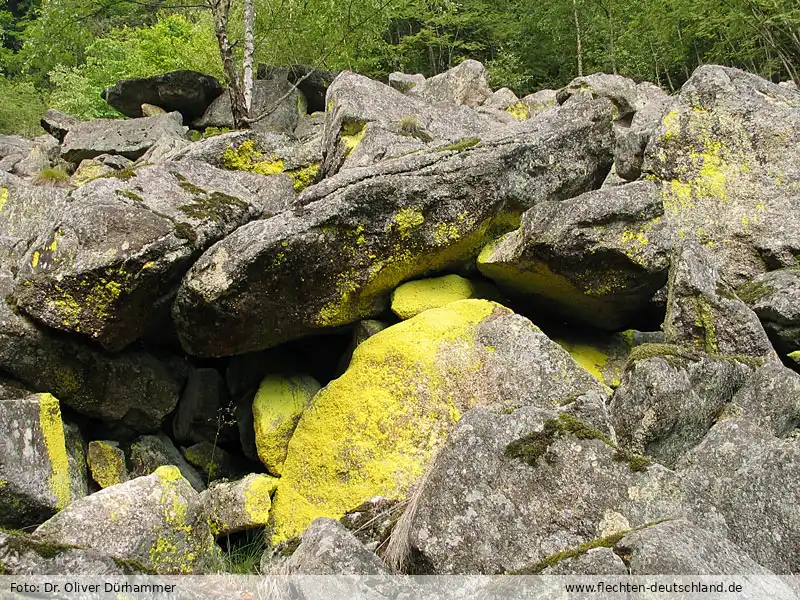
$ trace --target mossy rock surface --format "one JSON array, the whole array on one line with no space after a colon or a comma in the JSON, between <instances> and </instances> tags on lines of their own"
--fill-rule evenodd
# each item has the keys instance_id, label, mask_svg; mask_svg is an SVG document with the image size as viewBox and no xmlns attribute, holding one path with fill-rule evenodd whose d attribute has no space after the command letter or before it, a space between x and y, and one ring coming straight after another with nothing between
<instances>
[{"instance_id":1,"label":"mossy rock surface","mask_svg":"<svg viewBox=\"0 0 800 600\"><path fill-rule=\"evenodd\" d=\"M474 298L499 299L499 293L490 285L483 282L475 282L457 275L447 275L442 277L408 282L398 287L392 294L391 303L392 310L400 319L408 319L428 309L441 307L455 301Z\"/></svg>"},{"instance_id":2,"label":"mossy rock surface","mask_svg":"<svg viewBox=\"0 0 800 600\"><path fill-rule=\"evenodd\" d=\"M88 446L87 459L89 470L94 481L102 488L113 486L128 480L128 473L125 453L115 441L91 441Z\"/></svg>"},{"instance_id":3,"label":"mossy rock surface","mask_svg":"<svg viewBox=\"0 0 800 600\"><path fill-rule=\"evenodd\" d=\"M266 526L269 522L269 514L271 506L271 498L278 484L278 479L264 474L252 474L237 481L226 481L214 483L205 491L201 493L200 498L208 515L211 529L215 536L226 535L253 528Z\"/></svg>"}]
</instances>

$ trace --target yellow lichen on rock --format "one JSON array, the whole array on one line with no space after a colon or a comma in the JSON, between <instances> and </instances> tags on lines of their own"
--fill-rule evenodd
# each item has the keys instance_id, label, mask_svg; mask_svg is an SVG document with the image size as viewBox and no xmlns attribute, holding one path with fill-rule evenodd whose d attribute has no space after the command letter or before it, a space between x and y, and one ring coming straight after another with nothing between
<instances>
[{"instance_id":1,"label":"yellow lichen on rock","mask_svg":"<svg viewBox=\"0 0 800 600\"><path fill-rule=\"evenodd\" d=\"M610 388L616 388L619 384L619 368L614 369L614 373L609 377L606 372L609 361L609 355L604 352L599 348L590 344L577 342L554 339L563 349L567 351L574 360L599 381Z\"/></svg>"},{"instance_id":2,"label":"yellow lichen on rock","mask_svg":"<svg viewBox=\"0 0 800 600\"><path fill-rule=\"evenodd\" d=\"M107 441L91 441L88 446L87 461L89 469L93 479L102 488L106 488L128 480L124 454L116 443Z\"/></svg>"},{"instance_id":3,"label":"yellow lichen on rock","mask_svg":"<svg viewBox=\"0 0 800 600\"><path fill-rule=\"evenodd\" d=\"M315 517L337 517L375 495L402 499L424 471L430 459L462 412L474 404L475 399L449 387L460 377L481 367L481 355L475 347L476 326L495 313L508 310L495 303L483 300L464 300L424 312L413 318L384 330L359 345L345 374L318 393L312 406L304 412L290 442L283 474L274 498L271 513L273 543L301 534Z\"/></svg>"},{"instance_id":4,"label":"yellow lichen on rock","mask_svg":"<svg viewBox=\"0 0 800 600\"><path fill-rule=\"evenodd\" d=\"M58 510L64 509L71 501L69 462L67 453L63 422L61 415L59 401L49 393L39 394L39 425L50 463L51 469L49 484L51 490L57 501L56 505Z\"/></svg>"},{"instance_id":5,"label":"yellow lichen on rock","mask_svg":"<svg viewBox=\"0 0 800 600\"><path fill-rule=\"evenodd\" d=\"M290 439L304 410L310 405L311 401L320 388L319 383L310 376L301 376L285 377L278 375L267 375L261 383L253 403L253 412L256 444L259 458L270 473L277 475L281 475Z\"/></svg>"},{"instance_id":6,"label":"yellow lichen on rock","mask_svg":"<svg viewBox=\"0 0 800 600\"><path fill-rule=\"evenodd\" d=\"M347 122L342 125L340 136L340 140L344 144L346 151L346 155L351 154L358 146L364 138L366 131L366 123L359 121Z\"/></svg>"},{"instance_id":7,"label":"yellow lichen on rock","mask_svg":"<svg viewBox=\"0 0 800 600\"><path fill-rule=\"evenodd\" d=\"M517 121L522 121L526 120L530 118L530 110L528 106L525 102L518 102L511 105L504 110L508 113Z\"/></svg>"},{"instance_id":8,"label":"yellow lichen on rock","mask_svg":"<svg viewBox=\"0 0 800 600\"><path fill-rule=\"evenodd\" d=\"M261 474L255 474L250 476L245 480L244 499L244 509L248 516L250 522L254 525L259 525L263 526L268 524L269 516L271 505L271 497L277 487L279 479Z\"/></svg>"},{"instance_id":9,"label":"yellow lichen on rock","mask_svg":"<svg viewBox=\"0 0 800 600\"><path fill-rule=\"evenodd\" d=\"M0 213L3 210L8 200L9 194L8 189L4 187L0 187Z\"/></svg>"},{"instance_id":10,"label":"yellow lichen on rock","mask_svg":"<svg viewBox=\"0 0 800 600\"><path fill-rule=\"evenodd\" d=\"M454 274L436 278L412 281L401 285L393 292L391 308L394 313L403 320L408 319L428 309L441 307L456 301L479 297L477 286L471 281Z\"/></svg>"}]
</instances>

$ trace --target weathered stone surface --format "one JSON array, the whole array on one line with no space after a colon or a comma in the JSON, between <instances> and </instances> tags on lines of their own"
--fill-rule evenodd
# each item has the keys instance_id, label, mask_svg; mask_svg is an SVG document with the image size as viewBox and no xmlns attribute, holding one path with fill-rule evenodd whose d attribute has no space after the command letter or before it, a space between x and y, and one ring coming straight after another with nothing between
<instances>
[{"instance_id":1,"label":"weathered stone surface","mask_svg":"<svg viewBox=\"0 0 800 600\"><path fill-rule=\"evenodd\" d=\"M287 178L266 178L248 173L221 171L199 162L183 161L121 172L118 176L96 180L72 192L68 208L51 217L51 224L28 252L15 294L19 306L34 318L55 329L83 334L113 351L119 351L142 335L159 315L153 309L160 299L173 293L174 287L198 253L251 219L272 215L286 208L294 196Z\"/></svg>"},{"instance_id":2,"label":"weathered stone surface","mask_svg":"<svg viewBox=\"0 0 800 600\"><path fill-rule=\"evenodd\" d=\"M300 533L318 516L338 517L374 495L402 499L422 473L433 454L462 412L474 404L491 405L496 411L509 411L526 404L551 407L557 404L580 405L590 421L605 425L605 388L527 320L494 303L483 300L466 300L428 311L374 335L357 348L347 372L316 395L312 409L304 413L292 437L271 514L273 538L277 543ZM344 482L338 474L349 473Z\"/></svg>"},{"instance_id":3,"label":"weathered stone surface","mask_svg":"<svg viewBox=\"0 0 800 600\"><path fill-rule=\"evenodd\" d=\"M778 351L786 354L800 350L800 268L789 268L770 272L757 277L737 290L737 294L758 316Z\"/></svg>"},{"instance_id":4,"label":"weathered stone surface","mask_svg":"<svg viewBox=\"0 0 800 600\"><path fill-rule=\"evenodd\" d=\"M58 141L53 137L49 135L42 135L33 140L34 145L28 154L15 164L12 172L17 175L30 178L39 178L42 171L51 167L55 162L58 157L60 149ZM43 183L41 179L38 183Z\"/></svg>"},{"instance_id":5,"label":"weathered stone surface","mask_svg":"<svg viewBox=\"0 0 800 600\"><path fill-rule=\"evenodd\" d=\"M184 479L190 483L193 488L199 492L205 489L204 481L197 472L184 458L172 442L166 435L160 433L156 435L141 436L131 445L129 454L130 474L131 479L150 475L161 467L168 466L173 466L177 468Z\"/></svg>"},{"instance_id":6,"label":"weathered stone surface","mask_svg":"<svg viewBox=\"0 0 800 600\"><path fill-rule=\"evenodd\" d=\"M513 91L508 88L502 88L492 93L494 94L483 103L482 107L500 110L505 110L521 101L519 99Z\"/></svg>"},{"instance_id":7,"label":"weathered stone surface","mask_svg":"<svg viewBox=\"0 0 800 600\"><path fill-rule=\"evenodd\" d=\"M238 438L234 425L235 419L224 379L217 369L201 368L192 370L183 392L173 419L173 430L176 442L189 445L201 442L230 442Z\"/></svg>"},{"instance_id":8,"label":"weathered stone surface","mask_svg":"<svg viewBox=\"0 0 800 600\"><path fill-rule=\"evenodd\" d=\"M646 147L650 140L659 127L671 98L661 88L645 82L637 85L638 97L638 105L630 123L625 120L620 121L615 124L615 168L618 175L624 180L632 181L640 178Z\"/></svg>"},{"instance_id":9,"label":"weathered stone surface","mask_svg":"<svg viewBox=\"0 0 800 600\"><path fill-rule=\"evenodd\" d=\"M353 508L341 517L340 521L368 550L375 552L385 545L403 510L405 503L379 496L367 500L358 506Z\"/></svg>"},{"instance_id":10,"label":"weathered stone surface","mask_svg":"<svg viewBox=\"0 0 800 600\"><path fill-rule=\"evenodd\" d=\"M36 539L51 543L72 545L99 550L115 558L134 560L160 574L208 572L218 566L218 552L198 495L175 467L162 467L153 474L102 490L78 501L40 526L33 534Z\"/></svg>"},{"instance_id":11,"label":"weathered stone surface","mask_svg":"<svg viewBox=\"0 0 800 600\"><path fill-rule=\"evenodd\" d=\"M199 495L209 519L213 535L225 535L256 527L265 527L268 523L271 500L271 494L275 491L278 479L266 475L252 474L240 480L231 482L216 482Z\"/></svg>"},{"instance_id":12,"label":"weathered stone surface","mask_svg":"<svg viewBox=\"0 0 800 600\"><path fill-rule=\"evenodd\" d=\"M703 66L697 69L670 104L660 126L648 145L642 174L661 180L666 214L673 230L685 240L703 243L714 256L722 275L735 289L767 270L796 265L800 249L800 168L796 150L800 139L800 95L751 74L727 67Z\"/></svg>"},{"instance_id":13,"label":"weathered stone surface","mask_svg":"<svg viewBox=\"0 0 800 600\"><path fill-rule=\"evenodd\" d=\"M505 291L572 320L577 319L603 329L618 330L640 314L656 291L666 283L669 263L662 232L663 206L658 185L652 182L636 182L628 185L594 191L569 200L540 202L523 216L521 228L488 245L478 257L478 267L483 274L493 280Z\"/></svg>"},{"instance_id":14,"label":"weathered stone surface","mask_svg":"<svg viewBox=\"0 0 800 600\"><path fill-rule=\"evenodd\" d=\"M358 539L339 522L328 518L315 519L302 536L300 544L288 560L281 564L279 574L326 575L373 575L390 574L389 570L376 555L365 548Z\"/></svg>"},{"instance_id":15,"label":"weathered stone surface","mask_svg":"<svg viewBox=\"0 0 800 600\"><path fill-rule=\"evenodd\" d=\"M11 532L0 532L0 571L4 576L15 575L41 576L46 575L73 576L97 576L146 574L149 570L133 561L116 559L99 550L78 548L73 546L56 544L40 541L26 534Z\"/></svg>"},{"instance_id":16,"label":"weathered stone surface","mask_svg":"<svg viewBox=\"0 0 800 600\"><path fill-rule=\"evenodd\" d=\"M761 566L739 548L724 537L701 529L686 520L676 520L660 523L626 535L616 545L617 551L626 555L631 575L639 575L771 575L769 570Z\"/></svg>"},{"instance_id":17,"label":"weathered stone surface","mask_svg":"<svg viewBox=\"0 0 800 600\"><path fill-rule=\"evenodd\" d=\"M796 550L800 545L800 513L796 510L800 499L800 447L796 438L780 439L774 437L766 430L746 419L730 419L719 422L702 441L678 465L683 478L695 490L706 495L725 519L729 528L728 538L758 563L776 573L785 574L798 572L798 554Z\"/></svg>"},{"instance_id":18,"label":"weathered stone surface","mask_svg":"<svg viewBox=\"0 0 800 600\"><path fill-rule=\"evenodd\" d=\"M421 74L407 74L399 72L394 72L389 75L388 80L390 87L404 93L411 91L415 87L424 84L426 80L425 76Z\"/></svg>"},{"instance_id":19,"label":"weathered stone surface","mask_svg":"<svg viewBox=\"0 0 800 600\"><path fill-rule=\"evenodd\" d=\"M769 363L758 369L755 373L738 391L732 400L731 413L751 421L768 430L777 437L786 437L796 434L795 430L800 426L800 375L777 363Z\"/></svg>"},{"instance_id":20,"label":"weathered stone surface","mask_svg":"<svg viewBox=\"0 0 800 600\"><path fill-rule=\"evenodd\" d=\"M90 442L88 446L87 461L92 478L101 488L105 488L122 483L128 480L128 473L125 454L116 441L99 440Z\"/></svg>"},{"instance_id":21,"label":"weathered stone surface","mask_svg":"<svg viewBox=\"0 0 800 600\"><path fill-rule=\"evenodd\" d=\"M45 131L56 139L59 143L63 143L65 136L69 131L80 123L80 120L73 116L54 109L49 109L44 114L40 122L41 126Z\"/></svg>"},{"instance_id":22,"label":"weathered stone surface","mask_svg":"<svg viewBox=\"0 0 800 600\"><path fill-rule=\"evenodd\" d=\"M450 70L430 78L410 90L412 94L417 95L429 102L435 103L440 102L467 106L474 109L479 106L492 96L492 91L488 84L487 73L484 65L474 60L466 60Z\"/></svg>"},{"instance_id":23,"label":"weathered stone surface","mask_svg":"<svg viewBox=\"0 0 800 600\"><path fill-rule=\"evenodd\" d=\"M469 299L486 299L499 300L499 293L492 285L482 281L474 281L455 275L447 275L443 277L411 281L403 284L392 292L391 301L391 309L400 319L408 319L426 310L433 308L438 308L455 301Z\"/></svg>"},{"instance_id":24,"label":"weathered stone surface","mask_svg":"<svg viewBox=\"0 0 800 600\"><path fill-rule=\"evenodd\" d=\"M251 128L258 131L272 131L286 133L292 133L296 127L300 116L306 113L306 101L302 93L285 79L255 80L253 89L251 104L251 118L258 119L251 123ZM192 123L194 127L203 128L213 127L233 129L234 124L229 91L225 91L213 101L201 118Z\"/></svg>"},{"instance_id":25,"label":"weathered stone surface","mask_svg":"<svg viewBox=\"0 0 800 600\"><path fill-rule=\"evenodd\" d=\"M110 105L128 117L143 117L142 104L156 105L170 112L175 111L180 112L186 122L199 118L213 101L223 92L223 87L214 77L190 70L180 70L143 78L124 79L105 89L101 95Z\"/></svg>"},{"instance_id":26,"label":"weathered stone surface","mask_svg":"<svg viewBox=\"0 0 800 600\"><path fill-rule=\"evenodd\" d=\"M410 529L412 546L421 551L436 573L501 573L523 568L534 574L550 565L555 554L662 519L683 517L712 531L724 533L724 522L699 494L687 491L676 474L657 464L644 468L625 458L615 459L615 451L601 433L573 417L529 405L508 414L477 408L469 411L449 437L426 478Z\"/></svg>"},{"instance_id":27,"label":"weathered stone surface","mask_svg":"<svg viewBox=\"0 0 800 600\"><path fill-rule=\"evenodd\" d=\"M556 103L557 92L554 90L544 89L524 97L521 101L527 105L531 116L539 112L548 107L555 105Z\"/></svg>"},{"instance_id":28,"label":"weathered stone surface","mask_svg":"<svg viewBox=\"0 0 800 600\"><path fill-rule=\"evenodd\" d=\"M70 129L64 139L60 155L64 160L76 164L85 159L108 153L121 155L132 160L139 158L163 136L181 138L185 136L181 117L177 112L164 115L132 120L98 119L79 123Z\"/></svg>"},{"instance_id":29,"label":"weathered stone surface","mask_svg":"<svg viewBox=\"0 0 800 600\"><path fill-rule=\"evenodd\" d=\"M319 383L309 375L289 376L269 375L263 379L255 396L252 407L255 433L255 440L259 458L270 473L280 476L283 470L283 466L291 438L304 411L311 406L314 396L320 389Z\"/></svg>"},{"instance_id":30,"label":"weathered stone surface","mask_svg":"<svg viewBox=\"0 0 800 600\"><path fill-rule=\"evenodd\" d=\"M198 469L204 481L208 482L220 479L236 479L242 477L251 469L241 458L210 442L201 442L185 449L183 455L190 464Z\"/></svg>"},{"instance_id":31,"label":"weathered stone surface","mask_svg":"<svg viewBox=\"0 0 800 600\"><path fill-rule=\"evenodd\" d=\"M9 398L0 400L0 527L19 528L39 524L87 493L85 473L80 473L71 462L69 454L75 450L67 441L58 400L49 394L19 394L9 391Z\"/></svg>"},{"instance_id":32,"label":"weathered stone surface","mask_svg":"<svg viewBox=\"0 0 800 600\"><path fill-rule=\"evenodd\" d=\"M561 105L574 95L587 95L591 97L605 97L611 100L617 110L615 119L624 119L633 115L640 106L640 101L636 83L632 80L623 76L600 73L576 78L565 87L558 91L556 95L557 100Z\"/></svg>"},{"instance_id":33,"label":"weathered stone surface","mask_svg":"<svg viewBox=\"0 0 800 600\"><path fill-rule=\"evenodd\" d=\"M641 346L633 350L619 386L612 397L609 409L619 445L635 453L651 456L664 465L673 467L681 456L701 441L724 409L753 373L754 367L729 357L712 356L675 346L654 344Z\"/></svg>"},{"instance_id":34,"label":"weathered stone surface","mask_svg":"<svg viewBox=\"0 0 800 600\"><path fill-rule=\"evenodd\" d=\"M572 558L568 558L558 562L552 566L549 566L541 571L541 575L629 575L629 570L625 563L612 549L600 546Z\"/></svg>"},{"instance_id":35,"label":"weathered stone surface","mask_svg":"<svg viewBox=\"0 0 800 600\"><path fill-rule=\"evenodd\" d=\"M201 257L183 281L173 309L184 349L193 354L222 356L255 351L331 327L344 325L379 314L387 306L389 293L402 282L454 266L473 257L495 232L509 229L519 211L546 198L564 198L598 186L610 163L610 105L607 100L569 103L555 112L553 119L521 122L506 138L440 152L427 152L381 163L369 169L351 169L305 190L298 200L304 207L243 226ZM552 162L560 166L543 168Z\"/></svg>"},{"instance_id":36,"label":"weathered stone surface","mask_svg":"<svg viewBox=\"0 0 800 600\"><path fill-rule=\"evenodd\" d=\"M679 344L702 350L708 353L734 354L764 358L777 361L777 356L757 316L743 301L738 298L721 275L713 253L697 243L689 242L677 250L671 261L668 289L667 312L663 326L667 343Z\"/></svg>"}]
</instances>

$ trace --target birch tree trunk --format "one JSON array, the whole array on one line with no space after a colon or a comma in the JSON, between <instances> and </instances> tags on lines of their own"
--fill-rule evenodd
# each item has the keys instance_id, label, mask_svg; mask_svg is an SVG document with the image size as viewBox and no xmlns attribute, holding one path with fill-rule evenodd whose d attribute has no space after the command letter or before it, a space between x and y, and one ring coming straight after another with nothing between
<instances>
[{"instance_id":1,"label":"birch tree trunk","mask_svg":"<svg viewBox=\"0 0 800 600\"><path fill-rule=\"evenodd\" d=\"M577 61L578 75L579 77L583 76L583 67L582 44L582 37L578 13L577 0L573 0L573 14L576 30L577 52Z\"/></svg>"},{"instance_id":2,"label":"birch tree trunk","mask_svg":"<svg viewBox=\"0 0 800 600\"><path fill-rule=\"evenodd\" d=\"M252 104L253 82L254 54L254 48L255 44L254 39L255 11L254 0L244 0L244 44L243 55L242 88L244 104L249 117Z\"/></svg>"},{"instance_id":3,"label":"birch tree trunk","mask_svg":"<svg viewBox=\"0 0 800 600\"><path fill-rule=\"evenodd\" d=\"M217 0L212 6L214 24L224 71L229 88L234 125L237 129L249 127L247 117L248 113L233 53L233 49L228 36L228 25L231 0Z\"/></svg>"}]
</instances>

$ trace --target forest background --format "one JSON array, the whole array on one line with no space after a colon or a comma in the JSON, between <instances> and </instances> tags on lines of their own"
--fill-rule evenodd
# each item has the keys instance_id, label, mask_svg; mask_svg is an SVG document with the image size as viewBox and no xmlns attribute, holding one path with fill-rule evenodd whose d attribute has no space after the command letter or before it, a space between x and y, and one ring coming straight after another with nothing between
<instances>
[{"instance_id":1,"label":"forest background","mask_svg":"<svg viewBox=\"0 0 800 600\"><path fill-rule=\"evenodd\" d=\"M382 80L392 71L435 75L471 57L487 65L493 88L509 87L520 96L540 89L561 87L578 75L602 71L657 83L670 91L678 88L699 64L714 63L742 68L776 81L791 79L800 84L800 1L790 0L255 0L255 62L286 66L304 64L335 71L349 69ZM121 78L151 75L182 68L195 69L225 79L209 3L220 0L7 0L0 11L0 133L17 133L30 136L41 133L38 122L45 109L51 106L85 119L121 116L100 98L100 90ZM242 0L231 0L229 32L236 53L242 52Z\"/></svg>"}]
</instances>

